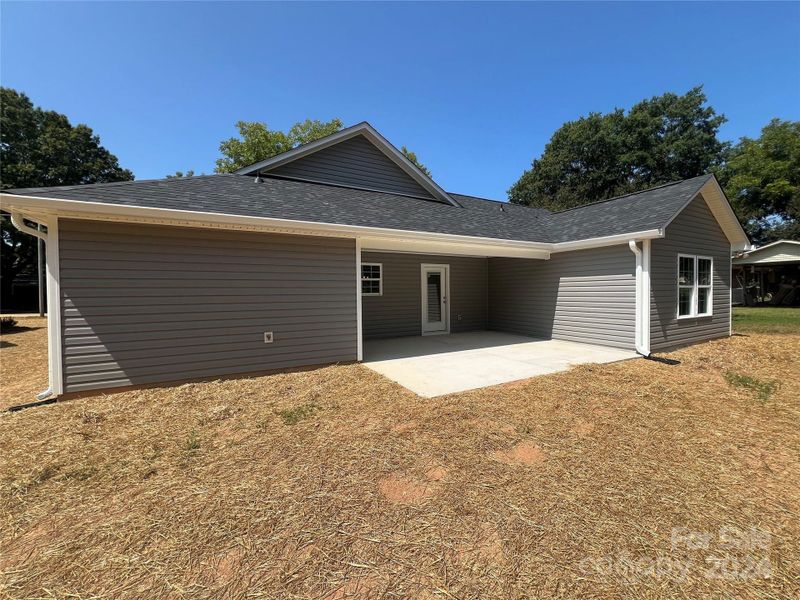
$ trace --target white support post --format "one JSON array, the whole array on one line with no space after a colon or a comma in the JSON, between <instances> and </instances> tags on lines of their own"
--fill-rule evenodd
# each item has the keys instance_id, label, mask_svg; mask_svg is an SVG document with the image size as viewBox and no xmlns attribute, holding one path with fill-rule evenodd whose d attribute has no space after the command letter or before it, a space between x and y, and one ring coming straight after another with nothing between
<instances>
[{"instance_id":1,"label":"white support post","mask_svg":"<svg viewBox=\"0 0 800 600\"><path fill-rule=\"evenodd\" d=\"M63 378L61 336L60 276L59 269L59 237L58 218L54 216L47 221L46 258L47 300L49 370L50 391L54 397L63 394Z\"/></svg>"},{"instance_id":2,"label":"white support post","mask_svg":"<svg viewBox=\"0 0 800 600\"><path fill-rule=\"evenodd\" d=\"M651 332L650 328L651 318L650 304L651 296L651 239L646 239L642 241L642 266L641 319L641 347L647 357L650 353L650 344Z\"/></svg>"},{"instance_id":3,"label":"white support post","mask_svg":"<svg viewBox=\"0 0 800 600\"><path fill-rule=\"evenodd\" d=\"M361 254L362 254L360 238L355 238L356 288L356 308L357 330L357 359L360 363L363 359L363 327L362 320L361 265Z\"/></svg>"},{"instance_id":4,"label":"white support post","mask_svg":"<svg viewBox=\"0 0 800 600\"><path fill-rule=\"evenodd\" d=\"M629 249L634 253L636 262L635 281L635 348L638 353L646 357L650 355L650 240L643 240L641 250L635 240L629 240Z\"/></svg>"}]
</instances>

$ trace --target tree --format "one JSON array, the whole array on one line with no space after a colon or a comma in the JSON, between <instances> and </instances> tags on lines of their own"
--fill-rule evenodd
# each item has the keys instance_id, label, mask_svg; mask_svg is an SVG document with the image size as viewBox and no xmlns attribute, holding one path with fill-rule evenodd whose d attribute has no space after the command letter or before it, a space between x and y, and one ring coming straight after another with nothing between
<instances>
[{"instance_id":1,"label":"tree","mask_svg":"<svg viewBox=\"0 0 800 600\"><path fill-rule=\"evenodd\" d=\"M554 133L544 152L508 191L510 202L546 208L550 210L562 210L665 183L700 175L721 164L728 146L717 139L717 132L726 119L706 104L707 99L700 86L681 96L669 93L639 102L627 112L619 108L607 114L594 113L565 124Z\"/></svg>"},{"instance_id":2,"label":"tree","mask_svg":"<svg viewBox=\"0 0 800 600\"><path fill-rule=\"evenodd\" d=\"M229 173L329 135L341 130L343 124L340 119L335 118L327 122L309 119L295 124L286 132L269 129L267 123L239 121L236 126L240 135L220 142L220 152L224 155L216 161L215 173ZM430 172L417 158L415 153L402 146L401 151L408 159L430 177ZM182 172L176 172L175 176L180 176Z\"/></svg>"},{"instance_id":3,"label":"tree","mask_svg":"<svg viewBox=\"0 0 800 600\"><path fill-rule=\"evenodd\" d=\"M286 132L268 129L267 123L240 121L236 124L240 137L233 137L221 142L219 148L223 156L216 161L215 171L219 173L229 173L284 152L296 147L339 131L343 125L341 119L335 118L327 122L309 119L295 124Z\"/></svg>"},{"instance_id":4,"label":"tree","mask_svg":"<svg viewBox=\"0 0 800 600\"><path fill-rule=\"evenodd\" d=\"M419 161L415 153L411 151L404 145L401 148L402 154L426 175L431 178L431 173L424 164Z\"/></svg>"},{"instance_id":5,"label":"tree","mask_svg":"<svg viewBox=\"0 0 800 600\"><path fill-rule=\"evenodd\" d=\"M185 173L181 171L177 171L173 174L166 175L166 179L177 178L186 178L193 177L195 174L193 170L189 170L185 172Z\"/></svg>"},{"instance_id":6,"label":"tree","mask_svg":"<svg viewBox=\"0 0 800 600\"><path fill-rule=\"evenodd\" d=\"M740 220L754 243L762 244L781 239L791 239L800 240L800 122L774 119L762 129L759 139L743 137L731 151L728 161L718 172L721 183Z\"/></svg>"},{"instance_id":7,"label":"tree","mask_svg":"<svg viewBox=\"0 0 800 600\"><path fill-rule=\"evenodd\" d=\"M87 125L72 126L65 115L35 107L27 95L3 86L0 90L0 189L124 181L133 179L133 173L119 166L118 159L100 144L99 139ZM13 228L8 215L2 214L0 218L0 285L4 305L10 301L11 284L19 273L36 273L36 239Z\"/></svg>"}]
</instances>

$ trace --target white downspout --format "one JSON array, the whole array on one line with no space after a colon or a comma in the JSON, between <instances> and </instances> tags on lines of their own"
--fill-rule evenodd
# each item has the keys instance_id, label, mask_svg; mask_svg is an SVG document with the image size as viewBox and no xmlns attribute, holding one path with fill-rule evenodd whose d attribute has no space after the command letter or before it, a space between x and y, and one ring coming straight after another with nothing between
<instances>
[{"instance_id":1,"label":"white downspout","mask_svg":"<svg viewBox=\"0 0 800 600\"><path fill-rule=\"evenodd\" d=\"M636 260L635 330L635 348L638 353L646 357L650 355L649 340L650 304L649 300L650 290L650 278L649 274L650 262L650 240L643 240L643 250L639 249L636 240L629 240L629 249L634 253Z\"/></svg>"},{"instance_id":2,"label":"white downspout","mask_svg":"<svg viewBox=\"0 0 800 600\"><path fill-rule=\"evenodd\" d=\"M62 393L60 335L59 277L58 260L58 229L57 218L50 223L43 223L49 227L47 233L26 224L23 215L18 212L11 212L11 222L19 230L46 242L47 295L49 384L48 389L36 394L36 398L41 401L53 396L57 396Z\"/></svg>"},{"instance_id":3,"label":"white downspout","mask_svg":"<svg viewBox=\"0 0 800 600\"><path fill-rule=\"evenodd\" d=\"M14 226L23 233L27 233L45 241L47 240L47 234L40 230L32 227L24 223L23 216L17 212L11 212L11 221Z\"/></svg>"}]
</instances>

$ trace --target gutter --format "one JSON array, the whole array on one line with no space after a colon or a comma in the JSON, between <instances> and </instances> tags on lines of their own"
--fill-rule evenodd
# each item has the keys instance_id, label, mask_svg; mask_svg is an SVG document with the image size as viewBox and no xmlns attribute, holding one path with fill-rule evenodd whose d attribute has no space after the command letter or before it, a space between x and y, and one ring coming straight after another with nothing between
<instances>
[{"instance_id":1,"label":"gutter","mask_svg":"<svg viewBox=\"0 0 800 600\"><path fill-rule=\"evenodd\" d=\"M638 247L637 240L631 238L628 242L630 250L634 253L636 260L636 289L635 312L635 351L645 357L650 357L650 239L642 239L642 250Z\"/></svg>"}]
</instances>

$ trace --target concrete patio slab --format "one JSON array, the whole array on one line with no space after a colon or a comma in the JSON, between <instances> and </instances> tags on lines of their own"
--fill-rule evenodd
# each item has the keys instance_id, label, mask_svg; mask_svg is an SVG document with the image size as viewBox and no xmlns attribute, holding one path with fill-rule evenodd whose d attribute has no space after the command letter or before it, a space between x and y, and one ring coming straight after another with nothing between
<instances>
[{"instance_id":1,"label":"concrete patio slab","mask_svg":"<svg viewBox=\"0 0 800 600\"><path fill-rule=\"evenodd\" d=\"M608 363L637 357L636 352L600 346L559 340L545 340L491 331L478 331L467 333L366 341L364 345L364 365L423 397L432 397L515 381L566 370L576 365L587 363Z\"/></svg>"}]
</instances>

